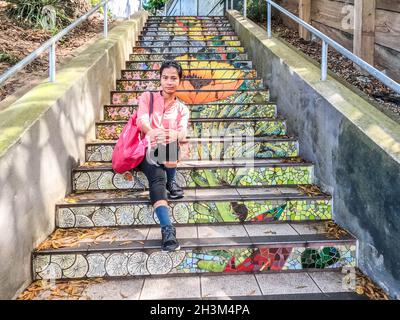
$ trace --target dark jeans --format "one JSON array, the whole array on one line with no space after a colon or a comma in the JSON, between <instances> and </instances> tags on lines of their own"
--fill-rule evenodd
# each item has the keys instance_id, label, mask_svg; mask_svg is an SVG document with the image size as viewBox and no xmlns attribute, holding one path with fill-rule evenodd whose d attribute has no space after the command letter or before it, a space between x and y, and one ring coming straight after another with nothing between
<instances>
[{"instance_id":1,"label":"dark jeans","mask_svg":"<svg viewBox=\"0 0 400 320\"><path fill-rule=\"evenodd\" d=\"M150 152L151 160L148 159L148 155L145 157L138 167L145 175L148 180L149 185L150 201L152 205L160 200L167 200L166 183L166 176L164 162L169 161L173 162L178 160L179 152L179 146L177 142L174 142L167 145L158 145L156 149ZM152 163L150 162L156 162L158 165Z\"/></svg>"}]
</instances>

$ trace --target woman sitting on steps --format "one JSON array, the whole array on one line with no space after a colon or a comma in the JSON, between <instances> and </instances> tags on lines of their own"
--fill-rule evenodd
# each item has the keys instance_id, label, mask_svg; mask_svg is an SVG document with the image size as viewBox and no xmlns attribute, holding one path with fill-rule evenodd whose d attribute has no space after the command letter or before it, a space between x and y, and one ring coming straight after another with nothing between
<instances>
[{"instance_id":1,"label":"woman sitting on steps","mask_svg":"<svg viewBox=\"0 0 400 320\"><path fill-rule=\"evenodd\" d=\"M138 167L146 176L149 182L150 196L151 203L160 222L162 238L162 249L165 251L172 251L181 249L176 238L176 231L170 220L167 198L167 189L169 194L169 199L178 199L183 197L183 191L176 182L176 170L179 152L179 142L186 139L189 116L188 107L176 98L176 92L179 86L183 73L181 65L174 61L165 61L160 68L160 73L161 91L154 93L146 92L141 95L138 100L137 125L140 130L145 134L150 143L150 147L147 150L146 156ZM149 116L151 97L151 93L153 96L153 114Z\"/></svg>"}]
</instances>

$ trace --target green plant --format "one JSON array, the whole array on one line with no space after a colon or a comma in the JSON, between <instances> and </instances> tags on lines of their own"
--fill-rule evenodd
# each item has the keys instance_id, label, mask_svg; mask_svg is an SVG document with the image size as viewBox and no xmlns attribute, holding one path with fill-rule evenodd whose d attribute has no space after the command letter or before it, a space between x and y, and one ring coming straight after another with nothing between
<instances>
[{"instance_id":1,"label":"green plant","mask_svg":"<svg viewBox=\"0 0 400 320\"><path fill-rule=\"evenodd\" d=\"M104 0L90 0L90 3L92 7L94 7L102 2ZM112 15L111 11L108 11L108 18L112 19ZM103 7L100 7L99 11L102 15L104 12L104 11Z\"/></svg>"},{"instance_id":2,"label":"green plant","mask_svg":"<svg viewBox=\"0 0 400 320\"><path fill-rule=\"evenodd\" d=\"M247 17L252 20L256 22L262 22L266 21L266 12L267 8L266 1L262 0L247 0ZM234 0L234 9L239 11L239 12L243 13L243 9L244 1L242 0L236 1Z\"/></svg>"},{"instance_id":3,"label":"green plant","mask_svg":"<svg viewBox=\"0 0 400 320\"><path fill-rule=\"evenodd\" d=\"M12 65L16 64L19 60L18 58L13 55L6 52L0 51L0 62L4 62L8 63Z\"/></svg>"},{"instance_id":4,"label":"green plant","mask_svg":"<svg viewBox=\"0 0 400 320\"><path fill-rule=\"evenodd\" d=\"M145 3L143 3L143 8L148 11L152 12L155 14L156 11L161 9L163 8L165 4L168 0L149 0Z\"/></svg>"},{"instance_id":5,"label":"green plant","mask_svg":"<svg viewBox=\"0 0 400 320\"><path fill-rule=\"evenodd\" d=\"M71 21L65 13L62 2L59 0L8 0L9 5L6 11L9 17L18 21L21 23L31 27L46 29L61 28L71 23Z\"/></svg>"}]
</instances>

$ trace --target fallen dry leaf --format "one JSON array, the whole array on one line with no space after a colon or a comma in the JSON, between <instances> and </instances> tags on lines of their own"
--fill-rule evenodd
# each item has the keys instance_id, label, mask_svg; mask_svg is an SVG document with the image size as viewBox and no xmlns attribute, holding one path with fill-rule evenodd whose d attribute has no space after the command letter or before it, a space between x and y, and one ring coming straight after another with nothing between
<instances>
[{"instance_id":1,"label":"fallen dry leaf","mask_svg":"<svg viewBox=\"0 0 400 320\"><path fill-rule=\"evenodd\" d=\"M328 234L328 237L333 238L339 239L340 237L349 235L348 232L343 229L333 221L328 221L324 223L325 228L325 232Z\"/></svg>"},{"instance_id":2,"label":"fallen dry leaf","mask_svg":"<svg viewBox=\"0 0 400 320\"><path fill-rule=\"evenodd\" d=\"M297 188L304 192L306 195L310 197L315 196L321 195L323 194L319 187L315 185L298 185Z\"/></svg>"},{"instance_id":3,"label":"fallen dry leaf","mask_svg":"<svg viewBox=\"0 0 400 320\"><path fill-rule=\"evenodd\" d=\"M366 295L369 299L374 300L389 300L389 296L384 292L384 290L377 286L369 277L362 273L360 269L356 268L356 281L357 285L355 290L357 294L362 295Z\"/></svg>"}]
</instances>

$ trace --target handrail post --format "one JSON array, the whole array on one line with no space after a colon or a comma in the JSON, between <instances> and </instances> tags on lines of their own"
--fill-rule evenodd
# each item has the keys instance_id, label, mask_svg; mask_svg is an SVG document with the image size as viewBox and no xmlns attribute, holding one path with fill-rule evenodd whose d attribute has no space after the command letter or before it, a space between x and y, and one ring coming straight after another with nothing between
<instances>
[{"instance_id":1,"label":"handrail post","mask_svg":"<svg viewBox=\"0 0 400 320\"><path fill-rule=\"evenodd\" d=\"M230 0L231 8L229 9L233 10L233 0Z\"/></svg>"},{"instance_id":2,"label":"handrail post","mask_svg":"<svg viewBox=\"0 0 400 320\"><path fill-rule=\"evenodd\" d=\"M247 16L247 0L244 0L244 7L243 14L246 19Z\"/></svg>"},{"instance_id":3,"label":"handrail post","mask_svg":"<svg viewBox=\"0 0 400 320\"><path fill-rule=\"evenodd\" d=\"M49 50L49 76L50 82L55 82L56 80L56 42L53 42L50 47Z\"/></svg>"},{"instance_id":4,"label":"handrail post","mask_svg":"<svg viewBox=\"0 0 400 320\"><path fill-rule=\"evenodd\" d=\"M166 1L164 8L164 15L166 18L167 14L167 3Z\"/></svg>"},{"instance_id":5,"label":"handrail post","mask_svg":"<svg viewBox=\"0 0 400 320\"><path fill-rule=\"evenodd\" d=\"M268 0L267 3L267 32L268 38L270 38L272 37L271 24L271 4Z\"/></svg>"},{"instance_id":6,"label":"handrail post","mask_svg":"<svg viewBox=\"0 0 400 320\"><path fill-rule=\"evenodd\" d=\"M328 45L326 41L322 40L322 48L321 67L321 79L322 81L326 81L327 79L328 59Z\"/></svg>"},{"instance_id":7,"label":"handrail post","mask_svg":"<svg viewBox=\"0 0 400 320\"><path fill-rule=\"evenodd\" d=\"M104 37L107 38L108 36L108 3L107 1L104 5L103 10L104 8Z\"/></svg>"}]
</instances>

